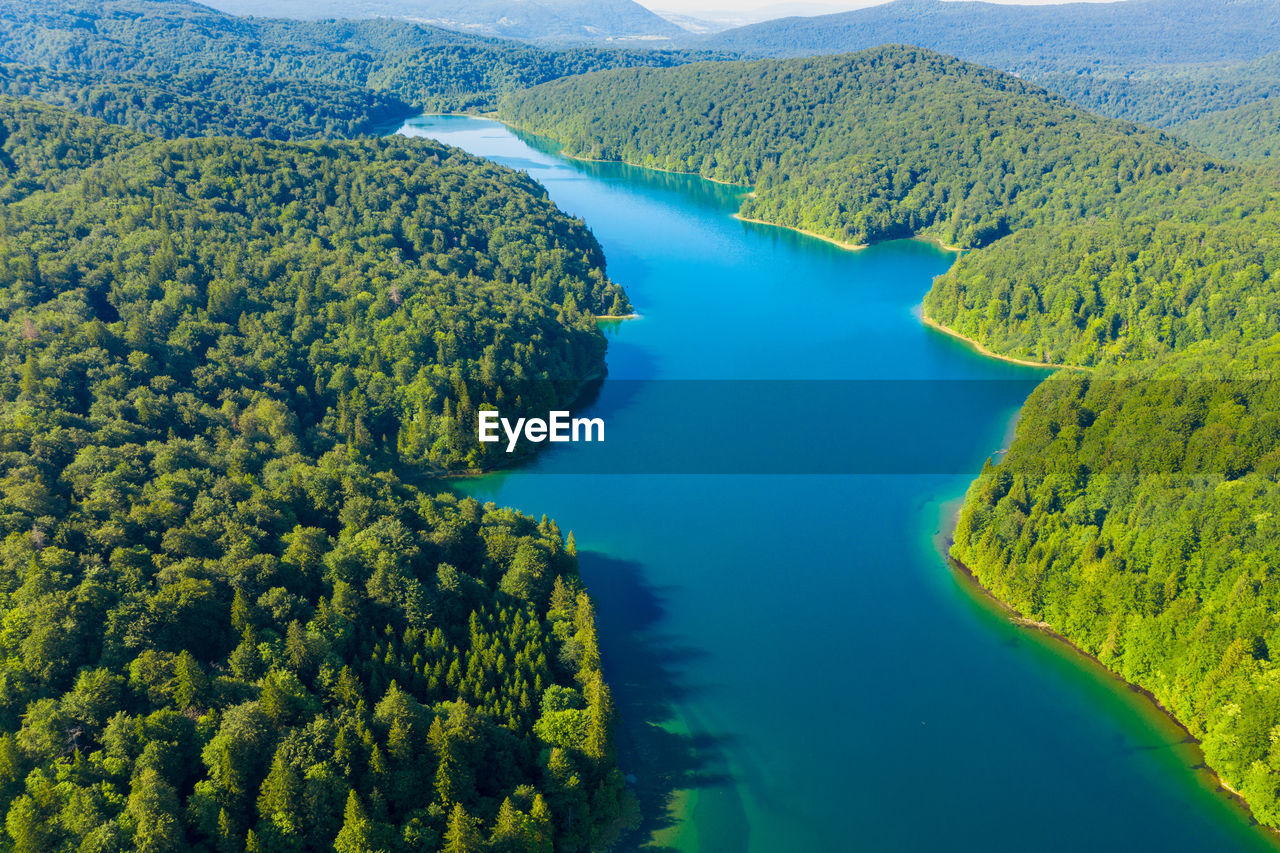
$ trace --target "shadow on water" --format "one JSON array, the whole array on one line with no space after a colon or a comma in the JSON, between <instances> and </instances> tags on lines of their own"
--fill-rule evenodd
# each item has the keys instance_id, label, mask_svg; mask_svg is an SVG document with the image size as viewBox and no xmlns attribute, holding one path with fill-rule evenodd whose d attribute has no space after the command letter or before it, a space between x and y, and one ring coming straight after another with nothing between
<instances>
[{"instance_id":1,"label":"shadow on water","mask_svg":"<svg viewBox=\"0 0 1280 853\"><path fill-rule=\"evenodd\" d=\"M734 787L723 752L732 739L688 731L676 708L696 688L686 682L687 667L704 653L659 630L665 613L665 592L647 582L641 564L596 552L580 551L579 568L596 606L603 668L613 693L620 720L615 734L620 766L639 801L642 824L621 841L616 849L655 851L674 849L653 844L653 838L677 826L682 816L677 813L679 792Z\"/></svg>"}]
</instances>

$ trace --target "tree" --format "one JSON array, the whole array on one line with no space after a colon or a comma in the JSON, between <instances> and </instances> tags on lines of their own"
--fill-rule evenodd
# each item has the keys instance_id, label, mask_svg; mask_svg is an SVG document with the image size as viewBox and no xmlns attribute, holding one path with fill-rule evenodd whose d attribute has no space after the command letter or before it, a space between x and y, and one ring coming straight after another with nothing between
<instances>
[{"instance_id":1,"label":"tree","mask_svg":"<svg viewBox=\"0 0 1280 853\"><path fill-rule=\"evenodd\" d=\"M448 822L448 827L444 837L443 853L480 853L485 846L479 830L479 822L468 815L461 803L454 803Z\"/></svg>"}]
</instances>

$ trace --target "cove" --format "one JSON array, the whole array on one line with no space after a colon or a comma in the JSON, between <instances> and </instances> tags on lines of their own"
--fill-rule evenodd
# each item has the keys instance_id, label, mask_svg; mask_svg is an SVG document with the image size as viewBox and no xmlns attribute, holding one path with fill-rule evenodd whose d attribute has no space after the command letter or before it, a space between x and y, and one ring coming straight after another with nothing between
<instances>
[{"instance_id":1,"label":"cove","mask_svg":"<svg viewBox=\"0 0 1280 853\"><path fill-rule=\"evenodd\" d=\"M584 577L597 604L604 667L618 706L620 761L641 799L646 821L629 846L686 851L1082 850L1259 851L1277 848L1207 777L1185 735L1139 696L1051 639L1018 626L949 569L936 540L982 460L1004 447L1016 409L1044 372L984 357L920 321L915 306L955 256L920 241L896 241L853 252L787 230L732 219L741 189L628 166L563 160L549 147L488 120L420 116L399 132L432 137L531 174L563 209L586 220L605 249L611 277L625 286L641 318L602 324L609 338L608 376L581 415L606 418L609 453L626 453L625 436L671 420L669 387L680 382L759 383L764 390L812 380L891 382L909 389L891 429L863 436L881 459L904 460L903 469L833 475L762 473L744 462L743 473L651 473L605 464L601 474L583 473L578 446L556 445L519 470L461 481L455 487L478 498L552 517L576 535ZM929 442L945 442L966 460L967 470L918 471L907 463ZM935 396L929 383L963 382L972 393ZM776 399L743 402L776 412ZM799 429L776 440L801 441Z\"/></svg>"}]
</instances>

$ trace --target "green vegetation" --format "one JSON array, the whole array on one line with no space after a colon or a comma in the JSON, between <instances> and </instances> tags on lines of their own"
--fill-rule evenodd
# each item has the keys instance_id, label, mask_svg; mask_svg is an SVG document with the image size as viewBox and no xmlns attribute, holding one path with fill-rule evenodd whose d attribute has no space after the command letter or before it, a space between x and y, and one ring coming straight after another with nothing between
<instances>
[{"instance_id":1,"label":"green vegetation","mask_svg":"<svg viewBox=\"0 0 1280 853\"><path fill-rule=\"evenodd\" d=\"M1086 108L1108 115L1163 128L1180 128L1199 118L1261 101L1280 94L1280 51L1246 62L1238 62L1144 67L1138 70L1099 68L1088 74L1073 72L1050 72L1036 77L1036 82Z\"/></svg>"},{"instance_id":2,"label":"green vegetation","mask_svg":"<svg viewBox=\"0 0 1280 853\"><path fill-rule=\"evenodd\" d=\"M756 193L741 206L743 215L856 243L921 233L977 252L968 254L936 284L925 303L931 316L1003 354L1051 363L1091 364L1154 356L1200 340L1238 333L1245 342L1280 332L1280 289L1273 274L1280 260L1273 235L1278 195L1249 172L1220 165L1170 136L1080 112L1061 99L1002 74L913 48L885 48L847 56L778 61L696 64L668 70L622 70L561 80L507 97L500 113L519 125L562 141L568 153L701 173L705 177L754 184Z\"/></svg>"},{"instance_id":3,"label":"green vegetation","mask_svg":"<svg viewBox=\"0 0 1280 853\"><path fill-rule=\"evenodd\" d=\"M237 15L266 15L299 19L388 17L439 22L440 26L470 33L544 44L585 44L615 42L667 42L685 32L681 28L632 0L426 0L248 0L215 0L213 7Z\"/></svg>"},{"instance_id":4,"label":"green vegetation","mask_svg":"<svg viewBox=\"0 0 1280 853\"><path fill-rule=\"evenodd\" d=\"M530 179L424 140L282 143L227 140L163 141L31 102L0 101L0 296L5 333L0 366L0 650L0 789L11 850L579 850L606 844L628 811L610 740L612 705L600 673L592 607L577 578L575 548L552 523L445 495L433 497L389 473L395 462L451 467L487 463L463 437L473 407L486 398L519 408L572 395L579 377L600 367L604 341L587 314L626 299L604 276L599 248L581 223L565 218Z\"/></svg>"},{"instance_id":5,"label":"green vegetation","mask_svg":"<svg viewBox=\"0 0 1280 853\"><path fill-rule=\"evenodd\" d=\"M933 286L924 303L930 316L998 352L1048 363L1090 365L1126 362L1167 354L1208 339L1239 345L1267 338L1280 330L1280 245L1276 238L1277 212L1269 192L1254 193L1224 183L1221 199L1200 202L1184 187L1185 210L1176 204L1131 212L1128 217L1020 232L981 251L965 256Z\"/></svg>"},{"instance_id":6,"label":"green vegetation","mask_svg":"<svg viewBox=\"0 0 1280 853\"><path fill-rule=\"evenodd\" d=\"M1179 126L1176 131L1203 149L1217 155L1233 159L1263 161L1274 156L1280 163L1280 90L1276 96L1246 106L1211 114Z\"/></svg>"},{"instance_id":7,"label":"green vegetation","mask_svg":"<svg viewBox=\"0 0 1280 853\"><path fill-rule=\"evenodd\" d=\"M925 0L899 0L870 8L832 15L774 20L726 31L701 42L704 46L745 56L778 58L849 52L889 44L911 44L1011 72L1062 95L1080 106L1116 118L1168 128L1210 112L1242 106L1280 92L1280 5L1273 0L1127 0L1123 2L1040 6Z\"/></svg>"},{"instance_id":8,"label":"green vegetation","mask_svg":"<svg viewBox=\"0 0 1280 853\"><path fill-rule=\"evenodd\" d=\"M1209 764L1248 800L1260 822L1280 827L1280 690L1272 661L1280 639L1274 615L1280 598L1274 513L1280 502L1280 399L1274 379L1280 352L1280 193L1270 172L1221 165L1166 135L1079 112L1058 98L1015 79L916 49L888 48L845 57L690 66L666 71L614 71L559 81L508 97L501 111L519 124L563 141L570 153L621 159L755 184L757 195L742 208L748 215L854 242L920 233L971 247L926 295L925 313L1003 355L1098 368L1088 375L1068 371L1043 384L1027 402L1005 461L987 467L969 492L955 535L954 552L994 594L1061 633L1131 681L1148 689L1203 742Z\"/></svg>"},{"instance_id":9,"label":"green vegetation","mask_svg":"<svg viewBox=\"0 0 1280 853\"><path fill-rule=\"evenodd\" d=\"M1280 682L1275 662L1280 650L1277 510L1280 506L1280 383L1276 383L1280 337L1238 348L1206 343L1155 363L1087 376L1063 374L1043 383L1026 404L1006 460L986 467L969 492L955 532L954 557L972 569L982 584L1024 614L1047 623L1130 682L1146 688L1203 743L1207 763L1246 799L1260 823L1280 827Z\"/></svg>"},{"instance_id":10,"label":"green vegetation","mask_svg":"<svg viewBox=\"0 0 1280 853\"><path fill-rule=\"evenodd\" d=\"M36 99L99 119L164 137L229 136L272 139L345 138L375 134L416 111L396 98L348 86L257 77L221 71L202 71L183 73L118 73L58 72L16 65L0 69L0 94Z\"/></svg>"},{"instance_id":11,"label":"green vegetation","mask_svg":"<svg viewBox=\"0 0 1280 853\"><path fill-rule=\"evenodd\" d=\"M10 95L37 98L172 137L194 132L292 138L371 133L388 120L417 111L458 111L490 108L503 93L568 74L631 65L670 65L713 55L665 51L582 49L551 51L388 19L308 22L258 18L240 19L183 0L108 0L99 4L73 0L0 0L0 61L41 70L5 69L0 90Z\"/></svg>"},{"instance_id":12,"label":"green vegetation","mask_svg":"<svg viewBox=\"0 0 1280 853\"><path fill-rule=\"evenodd\" d=\"M907 43L1024 74L1053 69L1088 69L1101 65L1123 65L1131 68L1251 59L1280 48L1280 25L1275 0L1202 0L1193 4L1177 0L1137 0L1100 4L1079 3L1050 8L1027 4L1002 4L948 0L897 0L865 9L821 16L780 18L729 30L705 40L706 46L752 56L777 58L849 52L891 43Z\"/></svg>"}]
</instances>

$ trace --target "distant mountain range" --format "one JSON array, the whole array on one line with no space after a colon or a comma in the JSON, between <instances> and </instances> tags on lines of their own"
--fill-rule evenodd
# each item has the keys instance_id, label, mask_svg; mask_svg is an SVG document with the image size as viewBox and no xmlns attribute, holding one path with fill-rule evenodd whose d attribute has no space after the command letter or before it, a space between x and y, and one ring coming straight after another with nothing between
<instances>
[{"instance_id":1,"label":"distant mountain range","mask_svg":"<svg viewBox=\"0 0 1280 853\"><path fill-rule=\"evenodd\" d=\"M950 0L898 0L879 6L831 15L783 18L732 29L702 40L701 47L737 52L752 56L782 57L851 52L890 43L912 44L1016 72L1112 65L1158 64L1247 60L1280 49L1280 0L1130 0L1113 3L1075 3L1047 6L1008 5Z\"/></svg>"},{"instance_id":2,"label":"distant mountain range","mask_svg":"<svg viewBox=\"0 0 1280 853\"><path fill-rule=\"evenodd\" d=\"M750 57L780 58L853 52L887 44L911 44L1014 73L1102 114L1165 128L1270 99L1280 103L1280 0L1127 0L1111 3L1073 3L1049 6L1011 5L951 0L898 0L883 5L837 14L777 19L732 29L697 40L701 48ZM1269 156L1279 135L1266 124L1276 111L1261 107L1197 125L1197 139L1219 156Z\"/></svg>"},{"instance_id":3,"label":"distant mountain range","mask_svg":"<svg viewBox=\"0 0 1280 853\"><path fill-rule=\"evenodd\" d=\"M637 46L648 42L667 47L674 38L689 35L688 31L631 0L350 0L207 0L207 5L236 15L256 15L304 19L393 17L478 35L508 38L539 44L619 44Z\"/></svg>"}]
</instances>

